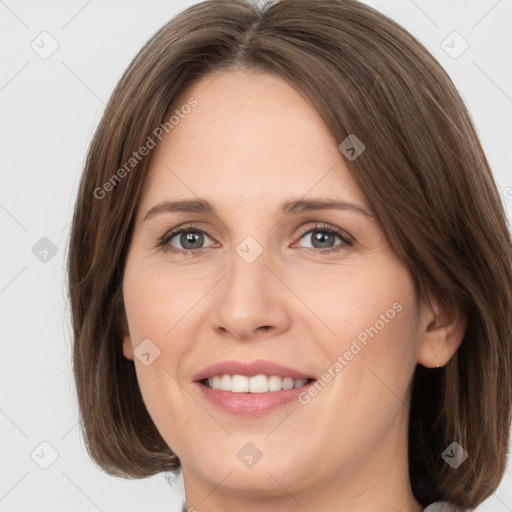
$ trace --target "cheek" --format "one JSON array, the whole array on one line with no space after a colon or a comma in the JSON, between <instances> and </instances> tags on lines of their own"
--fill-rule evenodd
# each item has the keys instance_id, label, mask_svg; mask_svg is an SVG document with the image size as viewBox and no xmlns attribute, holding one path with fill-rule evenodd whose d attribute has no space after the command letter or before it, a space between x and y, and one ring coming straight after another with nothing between
<instances>
[{"instance_id":1,"label":"cheek","mask_svg":"<svg viewBox=\"0 0 512 512\"><path fill-rule=\"evenodd\" d=\"M326 351L334 356L350 348L351 342L355 339L359 340L363 347L365 342L369 345L372 339L385 339L388 334L396 330L397 339L390 349L398 348L396 342L406 341L403 329L407 327L409 332L415 324L414 305L415 298L414 285L407 269L386 254L382 254L369 265L362 263L343 263L338 266L310 268L305 272L298 272L293 268L285 278L297 297L303 300L309 312L300 303L291 313L298 323L306 323L308 328L315 330L318 335L316 339L326 347ZM379 346L386 344L382 341Z\"/></svg>"},{"instance_id":2,"label":"cheek","mask_svg":"<svg viewBox=\"0 0 512 512\"><path fill-rule=\"evenodd\" d=\"M182 329L194 318L194 307L207 292L211 285L205 272L187 272L163 263L154 264L143 261L137 261L127 267L123 284L123 296L129 328L134 345L143 339L148 338L159 340L167 346L172 345L167 341L173 339L172 347L177 347L178 340L172 338L174 330Z\"/></svg>"},{"instance_id":3,"label":"cheek","mask_svg":"<svg viewBox=\"0 0 512 512\"><path fill-rule=\"evenodd\" d=\"M145 264L144 260L136 263L128 261L123 282L123 296L132 346L135 350L134 362L139 386L146 407L155 424L166 440L173 448L181 446L181 437L188 431L182 427L194 421L193 412L197 413L197 405L180 383L180 365L194 345L191 341L191 331L197 323L194 306L207 291L207 285L203 277L188 272L186 276L175 269L171 274L168 267L158 264ZM137 357L143 350L137 349L138 345L150 348L150 364L144 364L144 358ZM177 426L176 417L180 418L180 427Z\"/></svg>"},{"instance_id":4,"label":"cheek","mask_svg":"<svg viewBox=\"0 0 512 512\"><path fill-rule=\"evenodd\" d=\"M328 395L334 393L349 417L357 424L364 420L370 409L383 419L391 410L396 410L406 398L407 389L416 364L419 320L417 315L414 285L406 269L390 259L384 264L375 266L375 270L370 268L334 273L328 278L309 279L299 292L308 298L308 306L321 317L322 323L311 317L320 326L322 335L316 339L324 361L323 375L328 383L325 391L319 392L319 417L328 409ZM316 282L315 288L310 284Z\"/></svg>"}]
</instances>

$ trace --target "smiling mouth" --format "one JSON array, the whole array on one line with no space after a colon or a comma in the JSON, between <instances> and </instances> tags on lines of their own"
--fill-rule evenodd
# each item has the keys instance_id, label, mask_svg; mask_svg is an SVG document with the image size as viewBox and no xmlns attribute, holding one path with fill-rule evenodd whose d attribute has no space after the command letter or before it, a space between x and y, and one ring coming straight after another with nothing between
<instances>
[{"instance_id":1,"label":"smiling mouth","mask_svg":"<svg viewBox=\"0 0 512 512\"><path fill-rule=\"evenodd\" d=\"M249 376L234 374L235 375L224 374L200 380L200 384L213 390L222 391L226 391L234 393L255 393L259 394L268 393L299 388L306 386L316 379L294 379L290 377L283 377L276 375L266 375L262 374L249 377Z\"/></svg>"}]
</instances>

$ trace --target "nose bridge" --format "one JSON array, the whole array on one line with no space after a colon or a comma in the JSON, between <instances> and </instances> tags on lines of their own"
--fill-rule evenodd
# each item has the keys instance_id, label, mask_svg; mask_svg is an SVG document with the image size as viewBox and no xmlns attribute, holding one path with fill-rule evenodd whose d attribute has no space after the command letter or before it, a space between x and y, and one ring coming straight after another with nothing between
<instances>
[{"instance_id":1,"label":"nose bridge","mask_svg":"<svg viewBox=\"0 0 512 512\"><path fill-rule=\"evenodd\" d=\"M253 236L247 236L235 247L230 260L230 269L216 297L215 312L213 316L214 328L229 332L238 339L252 337L260 327L279 329L285 328L288 316L284 304L285 300L284 291L279 285L273 273L269 268L272 264L272 257L259 242Z\"/></svg>"},{"instance_id":2,"label":"nose bridge","mask_svg":"<svg viewBox=\"0 0 512 512\"><path fill-rule=\"evenodd\" d=\"M268 252L253 236L247 236L236 246L231 259L231 270L228 276L227 293L225 296L226 300L234 299L241 308L246 300L253 302L264 302L268 290L268 282L272 277L272 273L268 267L271 264Z\"/></svg>"}]
</instances>

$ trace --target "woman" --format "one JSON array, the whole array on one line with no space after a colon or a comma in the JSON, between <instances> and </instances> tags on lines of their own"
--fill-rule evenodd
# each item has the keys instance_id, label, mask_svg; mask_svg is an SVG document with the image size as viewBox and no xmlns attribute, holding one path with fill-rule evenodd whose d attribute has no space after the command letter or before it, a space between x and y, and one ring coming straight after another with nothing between
<instances>
[{"instance_id":1,"label":"woman","mask_svg":"<svg viewBox=\"0 0 512 512\"><path fill-rule=\"evenodd\" d=\"M285 0L260 6L244 1L215 0L193 5L162 28L137 55L115 89L90 147L75 210L69 253L70 294L74 328L74 367L84 434L91 457L108 473L133 479L182 470L188 511L244 510L403 511L463 510L477 506L496 490L505 470L512 406L511 244L504 211L489 166L465 107L447 74L419 42L389 18L354 0Z\"/></svg>"}]
</instances>

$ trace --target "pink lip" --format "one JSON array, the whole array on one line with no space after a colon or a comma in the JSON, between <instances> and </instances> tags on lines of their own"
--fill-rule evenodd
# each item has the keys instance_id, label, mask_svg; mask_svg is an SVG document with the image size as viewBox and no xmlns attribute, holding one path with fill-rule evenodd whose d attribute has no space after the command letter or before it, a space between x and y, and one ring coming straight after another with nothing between
<instances>
[{"instance_id":1,"label":"pink lip","mask_svg":"<svg viewBox=\"0 0 512 512\"><path fill-rule=\"evenodd\" d=\"M294 379L317 380L312 377L292 368L269 361L261 360L248 362L228 361L220 362L205 368L193 376L194 385L198 387L201 394L213 404L226 412L241 416L256 416L270 412L283 405L298 400L299 395L307 389L314 382L310 382L299 388L261 393L235 393L228 391L215 390L202 384L203 380L211 377L223 375L244 375L249 377L259 375L289 377Z\"/></svg>"},{"instance_id":2,"label":"pink lip","mask_svg":"<svg viewBox=\"0 0 512 512\"><path fill-rule=\"evenodd\" d=\"M289 377L296 380L301 379L313 379L313 376L307 375L292 368L266 360L261 360L245 362L231 360L224 361L208 366L192 376L192 381L199 381L216 376L221 376L226 374L231 375L243 375L249 377L259 375L266 375L270 376L274 375L282 377Z\"/></svg>"}]
</instances>

